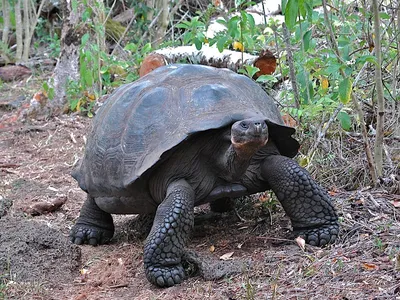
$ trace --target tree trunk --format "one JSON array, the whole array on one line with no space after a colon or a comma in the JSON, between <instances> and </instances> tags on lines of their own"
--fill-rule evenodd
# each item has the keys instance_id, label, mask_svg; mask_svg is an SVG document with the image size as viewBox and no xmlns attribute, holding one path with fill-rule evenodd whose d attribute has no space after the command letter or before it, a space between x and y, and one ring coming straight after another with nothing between
<instances>
[{"instance_id":1,"label":"tree trunk","mask_svg":"<svg viewBox=\"0 0 400 300\"><path fill-rule=\"evenodd\" d=\"M80 77L79 70L79 50L81 42L81 37L84 33L82 28L78 30L77 25L80 20L83 11L83 7L80 3L76 11L72 10L71 1L63 0L61 5L63 14L63 22L61 36L61 51L50 85L54 90L54 98L48 103L52 114L58 114L63 112L66 104L66 87L68 80L78 81Z\"/></svg>"},{"instance_id":2,"label":"tree trunk","mask_svg":"<svg viewBox=\"0 0 400 300\"><path fill-rule=\"evenodd\" d=\"M8 45L8 38L10 26L10 6L8 0L2 0L3 20L3 26L2 39L3 47L7 47ZM4 60L7 65L10 61L10 60L7 54L2 52L1 56Z\"/></svg>"},{"instance_id":3,"label":"tree trunk","mask_svg":"<svg viewBox=\"0 0 400 300\"><path fill-rule=\"evenodd\" d=\"M16 51L16 55L15 57L16 61L20 61L22 59L23 47L23 28L21 10L21 0L17 0L14 7L16 24L16 42L17 46Z\"/></svg>"},{"instance_id":4,"label":"tree trunk","mask_svg":"<svg viewBox=\"0 0 400 300\"><path fill-rule=\"evenodd\" d=\"M27 0L23 0L23 18L24 38L23 47L22 60L23 62L27 62L29 58L30 47L30 43L29 39L30 35L30 30L35 30L32 28L30 28L30 12L29 14L30 8L30 2Z\"/></svg>"},{"instance_id":5,"label":"tree trunk","mask_svg":"<svg viewBox=\"0 0 400 300\"><path fill-rule=\"evenodd\" d=\"M162 41L162 40L165 35L168 26L169 20L168 21L169 13L169 8L168 4L170 2L166 0L158 0L158 3L157 8L162 11L161 12L160 18L158 22L158 26L155 35L153 46L155 48L159 47L158 46Z\"/></svg>"}]
</instances>

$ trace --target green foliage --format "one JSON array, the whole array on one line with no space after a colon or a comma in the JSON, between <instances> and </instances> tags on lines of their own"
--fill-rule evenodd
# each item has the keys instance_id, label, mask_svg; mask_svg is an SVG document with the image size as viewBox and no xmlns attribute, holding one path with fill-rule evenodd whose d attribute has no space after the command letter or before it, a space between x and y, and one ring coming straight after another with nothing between
<instances>
[{"instance_id":1,"label":"green foliage","mask_svg":"<svg viewBox=\"0 0 400 300\"><path fill-rule=\"evenodd\" d=\"M203 45L207 43L211 46L215 44L219 51L221 52L225 49L230 48L237 41L239 44L240 51L252 52L253 51L257 52L263 48L263 42L261 29L255 25L255 22L253 16L244 10L239 10L235 12L235 10L230 11L229 14L237 14L227 20L223 19L219 19L216 21L227 29L217 33L215 37L208 39L206 38L205 33L209 24L210 16L216 9L211 5L209 5L205 13L198 12L199 15L190 19L190 21L185 20L175 26L184 30L182 37L182 44L187 45L194 44L199 51ZM238 1L237 6L240 7L244 7L253 2L247 1Z\"/></svg>"},{"instance_id":2,"label":"green foliage","mask_svg":"<svg viewBox=\"0 0 400 300\"><path fill-rule=\"evenodd\" d=\"M370 12L349 10L345 3L338 1L334 3L335 10L331 10L329 17L332 23L334 33L337 38L336 42L339 48L338 57L332 48L322 46L323 42L329 44L329 37L326 24L322 10L313 10L313 1L309 0L295 1L289 0L283 2L282 8L285 15L285 21L288 28L292 33L291 45L295 48L300 44L300 51L293 51L293 58L295 65L297 85L299 90L300 100L300 109L287 109L290 113L302 119L304 124L321 117L325 113L333 113L340 103L344 104L345 109L337 115L337 119L344 130L350 130L355 114L350 108L351 94L354 88L351 78L355 77L366 62L375 64L375 56L371 55L365 39L365 30L362 20L370 18ZM289 72L285 54L281 59L282 76L287 76ZM279 34L281 29L278 25L275 29ZM283 40L277 39L277 44L283 44ZM342 70L345 76L341 74Z\"/></svg>"},{"instance_id":3,"label":"green foliage","mask_svg":"<svg viewBox=\"0 0 400 300\"><path fill-rule=\"evenodd\" d=\"M143 45L139 43L129 43L125 46L124 50L130 54L129 59L124 60L108 54L102 46L102 40L104 41L106 29L104 25L112 24L114 29L113 38L118 40L122 35L122 28L111 22L99 22L96 18L96 13L101 8L98 2L99 7L94 7L86 6L85 10L82 15L82 22L81 26L86 26L92 30L82 36L79 54L79 67L80 81L69 81L67 85L67 93L69 101L69 109L72 111L78 111L85 112L88 116L92 116L92 110L97 99L103 95L111 92L114 88L137 79L138 77L136 70L140 64L144 56L152 50L151 45L147 43ZM49 96L52 91L48 91Z\"/></svg>"},{"instance_id":4,"label":"green foliage","mask_svg":"<svg viewBox=\"0 0 400 300\"><path fill-rule=\"evenodd\" d=\"M179 28L186 30L185 31L183 35L183 43L186 44L195 44L196 48L199 50L201 49L203 44L206 42L205 33L205 25L200 19L199 21L199 16L197 16L188 21L182 21L182 23L177 24L176 27Z\"/></svg>"}]
</instances>

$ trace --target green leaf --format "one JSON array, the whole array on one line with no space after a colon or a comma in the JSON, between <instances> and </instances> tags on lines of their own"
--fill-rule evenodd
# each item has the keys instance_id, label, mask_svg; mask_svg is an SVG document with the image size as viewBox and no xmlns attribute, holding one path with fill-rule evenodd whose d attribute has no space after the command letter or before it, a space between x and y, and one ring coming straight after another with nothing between
<instances>
[{"instance_id":1,"label":"green leaf","mask_svg":"<svg viewBox=\"0 0 400 300\"><path fill-rule=\"evenodd\" d=\"M217 19L216 22L225 26L226 27L228 27L228 23L223 19Z\"/></svg>"},{"instance_id":2,"label":"green leaf","mask_svg":"<svg viewBox=\"0 0 400 300\"><path fill-rule=\"evenodd\" d=\"M78 1L77 0L73 0L71 3L72 11L75 12L77 11L78 3Z\"/></svg>"},{"instance_id":3,"label":"green leaf","mask_svg":"<svg viewBox=\"0 0 400 300\"><path fill-rule=\"evenodd\" d=\"M44 82L42 86L43 90L44 89L47 93L49 89L49 86L47 82Z\"/></svg>"},{"instance_id":4,"label":"green leaf","mask_svg":"<svg viewBox=\"0 0 400 300\"><path fill-rule=\"evenodd\" d=\"M90 8L86 8L82 15L82 21L85 22L90 18L92 13L92 9Z\"/></svg>"},{"instance_id":5,"label":"green leaf","mask_svg":"<svg viewBox=\"0 0 400 300\"><path fill-rule=\"evenodd\" d=\"M390 19L391 17L389 14L382 12L381 11L379 15L381 19Z\"/></svg>"},{"instance_id":6,"label":"green leaf","mask_svg":"<svg viewBox=\"0 0 400 300\"><path fill-rule=\"evenodd\" d=\"M49 88L48 92L47 90L48 97L50 100L54 99L55 95L55 90L52 86L51 88Z\"/></svg>"},{"instance_id":7,"label":"green leaf","mask_svg":"<svg viewBox=\"0 0 400 300\"><path fill-rule=\"evenodd\" d=\"M307 51L309 48L312 34L312 30L308 30L303 36L303 39L304 51Z\"/></svg>"},{"instance_id":8,"label":"green leaf","mask_svg":"<svg viewBox=\"0 0 400 300\"><path fill-rule=\"evenodd\" d=\"M337 74L338 74L339 70L340 69L342 65L336 62L331 62L326 69L326 75Z\"/></svg>"},{"instance_id":9,"label":"green leaf","mask_svg":"<svg viewBox=\"0 0 400 300\"><path fill-rule=\"evenodd\" d=\"M303 19L305 19L305 18L307 14L307 9L305 4L306 4L304 0L300 0L296 1L298 2L298 9L300 14Z\"/></svg>"},{"instance_id":10,"label":"green leaf","mask_svg":"<svg viewBox=\"0 0 400 300\"><path fill-rule=\"evenodd\" d=\"M219 52L223 52L225 45L226 41L227 43L228 37L224 36L220 38L219 38L217 42L217 47L219 51Z\"/></svg>"},{"instance_id":11,"label":"green leaf","mask_svg":"<svg viewBox=\"0 0 400 300\"><path fill-rule=\"evenodd\" d=\"M124 50L132 52L136 52L138 48L136 44L132 43L128 43L124 48Z\"/></svg>"},{"instance_id":12,"label":"green leaf","mask_svg":"<svg viewBox=\"0 0 400 300\"><path fill-rule=\"evenodd\" d=\"M345 112L342 111L338 113L337 118L340 122L342 128L347 131L350 130L351 126L351 119L349 115Z\"/></svg>"},{"instance_id":13,"label":"green leaf","mask_svg":"<svg viewBox=\"0 0 400 300\"><path fill-rule=\"evenodd\" d=\"M82 37L81 40L81 46L84 47L87 43L90 37L89 33L85 33Z\"/></svg>"},{"instance_id":14,"label":"green leaf","mask_svg":"<svg viewBox=\"0 0 400 300\"><path fill-rule=\"evenodd\" d=\"M148 52L152 51L151 43L147 43L146 46L145 44L141 51L142 54L148 53Z\"/></svg>"},{"instance_id":15,"label":"green leaf","mask_svg":"<svg viewBox=\"0 0 400 300\"><path fill-rule=\"evenodd\" d=\"M339 85L339 98L342 103L345 104L349 103L350 99L351 99L352 83L351 79L349 78L345 78Z\"/></svg>"},{"instance_id":16,"label":"green leaf","mask_svg":"<svg viewBox=\"0 0 400 300\"><path fill-rule=\"evenodd\" d=\"M375 64L376 64L376 57L372 55L363 55L365 56L358 57L356 61L356 63L366 64L364 63L369 62Z\"/></svg>"},{"instance_id":17,"label":"green leaf","mask_svg":"<svg viewBox=\"0 0 400 300\"><path fill-rule=\"evenodd\" d=\"M296 0L288 0L284 14L285 16L285 22L288 28L291 30L293 29L297 19L298 13L298 1Z\"/></svg>"},{"instance_id":18,"label":"green leaf","mask_svg":"<svg viewBox=\"0 0 400 300\"><path fill-rule=\"evenodd\" d=\"M246 65L244 66L246 71L245 73L246 73L248 77L252 78L258 71L259 71L261 70L257 67L255 67L250 65Z\"/></svg>"},{"instance_id":19,"label":"green leaf","mask_svg":"<svg viewBox=\"0 0 400 300\"><path fill-rule=\"evenodd\" d=\"M337 40L338 41L338 45L339 47L343 47L349 45L351 41L350 40L347 36L339 36Z\"/></svg>"},{"instance_id":20,"label":"green leaf","mask_svg":"<svg viewBox=\"0 0 400 300\"><path fill-rule=\"evenodd\" d=\"M197 50L201 50L202 46L202 41L201 41L197 38L195 38L194 41L195 46Z\"/></svg>"},{"instance_id":21,"label":"green leaf","mask_svg":"<svg viewBox=\"0 0 400 300\"><path fill-rule=\"evenodd\" d=\"M80 100L81 99L73 99L75 100L71 100L70 103L70 108L73 112L75 110Z\"/></svg>"},{"instance_id":22,"label":"green leaf","mask_svg":"<svg viewBox=\"0 0 400 300\"><path fill-rule=\"evenodd\" d=\"M85 79L86 86L91 87L93 84L93 79L92 72L89 71L91 70L87 70L83 75L84 75L84 79Z\"/></svg>"},{"instance_id":23,"label":"green leaf","mask_svg":"<svg viewBox=\"0 0 400 300\"><path fill-rule=\"evenodd\" d=\"M282 12L285 12L287 3L289 1L285 0L281 0L281 6Z\"/></svg>"},{"instance_id":24,"label":"green leaf","mask_svg":"<svg viewBox=\"0 0 400 300\"><path fill-rule=\"evenodd\" d=\"M248 15L247 19L248 17L248 21L249 27L251 30L255 28L256 24L255 26L255 21L253 15L249 14L246 15Z\"/></svg>"},{"instance_id":25,"label":"green leaf","mask_svg":"<svg viewBox=\"0 0 400 300\"><path fill-rule=\"evenodd\" d=\"M228 21L228 35L233 38L235 39L235 38L240 36L240 31L238 27L238 22L239 24L240 18L237 16L236 16L232 18Z\"/></svg>"},{"instance_id":26,"label":"green leaf","mask_svg":"<svg viewBox=\"0 0 400 300\"><path fill-rule=\"evenodd\" d=\"M104 73L108 72L108 66L106 65L107 66L103 66L105 65L101 66L100 71L101 74L106 74Z\"/></svg>"},{"instance_id":27,"label":"green leaf","mask_svg":"<svg viewBox=\"0 0 400 300\"><path fill-rule=\"evenodd\" d=\"M256 81L259 82L263 83L268 82L274 83L278 82L278 80L275 76L271 75L262 75L258 77Z\"/></svg>"},{"instance_id":28,"label":"green leaf","mask_svg":"<svg viewBox=\"0 0 400 300\"><path fill-rule=\"evenodd\" d=\"M174 25L178 28L184 29L188 29L189 27L189 25L184 23L181 23Z\"/></svg>"}]
</instances>

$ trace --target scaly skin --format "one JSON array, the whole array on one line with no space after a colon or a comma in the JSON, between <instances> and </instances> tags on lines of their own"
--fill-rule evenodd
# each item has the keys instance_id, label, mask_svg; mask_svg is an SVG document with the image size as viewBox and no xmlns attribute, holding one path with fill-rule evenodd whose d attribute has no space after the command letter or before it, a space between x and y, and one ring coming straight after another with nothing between
<instances>
[{"instance_id":1,"label":"scaly skin","mask_svg":"<svg viewBox=\"0 0 400 300\"><path fill-rule=\"evenodd\" d=\"M294 233L305 238L306 243L317 246L323 246L329 243L333 243L337 238L339 231L338 217L332 204L330 197L326 191L312 179L309 173L298 165L295 161L286 157L278 155L272 155L264 159L261 168L261 172L262 176L269 184L281 203L285 211L291 220Z\"/></svg>"},{"instance_id":2,"label":"scaly skin","mask_svg":"<svg viewBox=\"0 0 400 300\"><path fill-rule=\"evenodd\" d=\"M88 195L87 199L84 203L81 209L79 218L78 218L76 223L73 227L70 232L70 240L74 243L78 245L88 243L86 244L95 245L107 243L113 237L114 231L114 227L113 220L111 214L105 212L98 207L95 202L93 198Z\"/></svg>"},{"instance_id":3,"label":"scaly skin","mask_svg":"<svg viewBox=\"0 0 400 300\"><path fill-rule=\"evenodd\" d=\"M184 278L185 274L181 263L184 247L186 246L194 224L194 215L193 211L195 195L194 191L184 179L171 183L167 191L167 195L164 201L158 207L152 229L146 241L144 249L144 266L147 279L152 283L160 287L168 287L180 283Z\"/></svg>"}]
</instances>

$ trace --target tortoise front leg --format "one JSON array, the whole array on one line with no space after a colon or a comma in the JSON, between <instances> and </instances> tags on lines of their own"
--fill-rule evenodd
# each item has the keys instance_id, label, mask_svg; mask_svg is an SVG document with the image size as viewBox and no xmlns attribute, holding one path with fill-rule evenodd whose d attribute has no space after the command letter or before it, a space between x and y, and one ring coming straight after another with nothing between
<instances>
[{"instance_id":1,"label":"tortoise front leg","mask_svg":"<svg viewBox=\"0 0 400 300\"><path fill-rule=\"evenodd\" d=\"M146 276L149 281L154 284L161 287L168 287L181 282L184 278L185 274L181 262L184 249L187 243L194 224L194 212L193 214L195 194L191 186L184 180L178 180L169 185L165 199L158 207L151 231L145 243L144 250L144 264Z\"/></svg>"},{"instance_id":2,"label":"tortoise front leg","mask_svg":"<svg viewBox=\"0 0 400 300\"><path fill-rule=\"evenodd\" d=\"M113 237L114 231L114 226L112 216L108 213L100 209L97 205L94 198L88 195L86 200L81 208L80 215L75 224L72 228L70 232L70 239L73 243L78 244L82 244L87 243L91 245L105 244Z\"/></svg>"},{"instance_id":3,"label":"tortoise front leg","mask_svg":"<svg viewBox=\"0 0 400 300\"><path fill-rule=\"evenodd\" d=\"M267 181L281 203L285 211L291 220L294 232L299 235L304 237L307 243L318 246L323 246L336 240L339 230L338 217L333 206L329 195L320 185L313 180L308 172L291 159L278 155L271 155L264 160L261 167L261 174L265 181Z\"/></svg>"}]
</instances>

